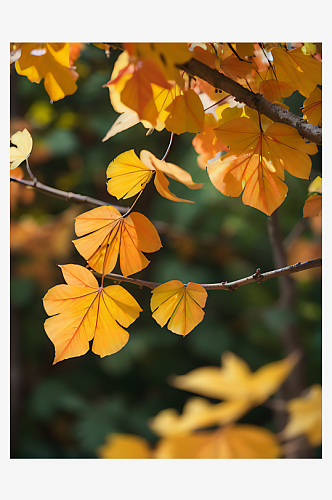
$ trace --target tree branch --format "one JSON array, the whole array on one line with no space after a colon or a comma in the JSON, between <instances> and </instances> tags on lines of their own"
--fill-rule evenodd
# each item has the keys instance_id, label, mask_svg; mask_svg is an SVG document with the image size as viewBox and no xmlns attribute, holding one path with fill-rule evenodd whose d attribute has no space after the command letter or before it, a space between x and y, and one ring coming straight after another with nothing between
<instances>
[{"instance_id":1,"label":"tree branch","mask_svg":"<svg viewBox=\"0 0 332 500\"><path fill-rule=\"evenodd\" d=\"M14 178L10 178L10 180L34 189L47 195L68 201L71 201L75 203L89 203L98 206L107 206L111 204L91 197L78 194L70 192L62 191L46 185L38 181L32 181L21 179ZM121 213L125 213L128 209L127 207L117 206L112 204L112 205L115 208Z\"/></svg>"},{"instance_id":2,"label":"tree branch","mask_svg":"<svg viewBox=\"0 0 332 500\"><path fill-rule=\"evenodd\" d=\"M274 278L299 272L305 270L322 266L322 258L312 260L302 263L300 262L296 264L289 266L264 273L260 273L260 269L257 269L253 275L231 282L222 282L214 284L202 284L200 285L208 291L213 290L220 290L233 291L242 286L252 283L259 283ZM143 287L153 289L162 284L128 277L112 273L110 273L104 276L115 281L131 283ZM93 272L97 277L101 276L101 273Z\"/></svg>"},{"instance_id":3,"label":"tree branch","mask_svg":"<svg viewBox=\"0 0 332 500\"><path fill-rule=\"evenodd\" d=\"M177 66L192 76L198 77L204 80L216 88L224 91L233 96L237 101L245 103L249 107L258 111L266 116L275 122L283 123L296 129L301 136L319 145L322 143L322 128L314 125L308 124L303 118L296 115L265 99L261 94L257 94L243 87L239 84L216 70L195 59L191 59L189 62Z\"/></svg>"},{"instance_id":4,"label":"tree branch","mask_svg":"<svg viewBox=\"0 0 332 500\"><path fill-rule=\"evenodd\" d=\"M193 58L186 63L176 66L180 69L192 76L200 78L216 88L224 91L233 96L236 101L245 103L249 107L258 111L266 116L275 122L283 123L296 129L302 137L319 145L322 145L322 128L308 123L304 119L277 105L265 99L261 94L257 94L243 87L239 84L223 74L199 61ZM119 43L107 43L123 51L123 44Z\"/></svg>"}]
</instances>

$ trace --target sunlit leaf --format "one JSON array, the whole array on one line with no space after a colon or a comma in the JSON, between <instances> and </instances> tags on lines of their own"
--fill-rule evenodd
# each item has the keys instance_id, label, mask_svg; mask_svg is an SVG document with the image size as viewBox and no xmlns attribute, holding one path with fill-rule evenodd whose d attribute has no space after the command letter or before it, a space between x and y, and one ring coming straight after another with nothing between
<instances>
[{"instance_id":1,"label":"sunlit leaf","mask_svg":"<svg viewBox=\"0 0 332 500\"><path fill-rule=\"evenodd\" d=\"M192 143L196 152L200 155L198 158L198 165L205 170L207 161L215 157L217 153L223 150L227 150L223 143L216 137L214 130L217 126L217 121L212 113L205 114L204 128L203 132L197 134L193 139Z\"/></svg>"},{"instance_id":2,"label":"sunlit leaf","mask_svg":"<svg viewBox=\"0 0 332 500\"><path fill-rule=\"evenodd\" d=\"M60 266L67 285L58 285L50 289L43 298L44 309L50 317L44 323L45 331L55 347L55 358L53 364L68 358L84 355L89 350L89 341L93 340L92 351L102 357L118 352L128 342L129 334L122 326L126 328L137 318L142 310L136 301L125 289L118 285L112 285L104 288L100 287L94 275L84 267L72 264Z\"/></svg>"},{"instance_id":3,"label":"sunlit leaf","mask_svg":"<svg viewBox=\"0 0 332 500\"><path fill-rule=\"evenodd\" d=\"M162 328L168 322L167 328L177 334L185 336L191 331L203 320L204 312L202 309L205 305L207 297L207 292L201 285L189 282L186 286L177 280L172 280L157 287L152 292L151 304L152 316Z\"/></svg>"},{"instance_id":4,"label":"sunlit leaf","mask_svg":"<svg viewBox=\"0 0 332 500\"><path fill-rule=\"evenodd\" d=\"M117 434L115 433L107 435L105 444L104 444L97 449L97 455L103 459L143 459L152 458L152 453L147 440L139 436L128 434Z\"/></svg>"},{"instance_id":5,"label":"sunlit leaf","mask_svg":"<svg viewBox=\"0 0 332 500\"><path fill-rule=\"evenodd\" d=\"M171 384L179 389L196 393L208 397L232 401L237 400L244 400L256 406L261 404L269 397L277 391L279 387L288 376L300 357L295 353L280 361L270 363L260 368L253 373L247 363L232 352L224 352L221 357L222 363L221 368L213 367L206 367L198 368L184 375L175 377Z\"/></svg>"},{"instance_id":6,"label":"sunlit leaf","mask_svg":"<svg viewBox=\"0 0 332 500\"><path fill-rule=\"evenodd\" d=\"M52 101L57 101L63 98L67 95L71 95L76 91L77 86L75 82L79 75L71 68L69 59L70 43L46 43L42 44L34 43L22 43L21 48L21 56L15 63L15 67L18 74L25 75L31 82L38 83L44 78L44 86Z\"/></svg>"},{"instance_id":7,"label":"sunlit leaf","mask_svg":"<svg viewBox=\"0 0 332 500\"><path fill-rule=\"evenodd\" d=\"M192 201L180 199L168 190L168 181L165 175L185 185L191 189L198 189L202 187L203 183L194 183L189 173L175 165L158 159L151 153L143 150L140 155L140 160L136 155L133 149L121 154L110 163L107 169L107 189L110 194L118 199L131 197L140 192L155 174L154 180L157 191L164 197L173 201L194 203Z\"/></svg>"},{"instance_id":8,"label":"sunlit leaf","mask_svg":"<svg viewBox=\"0 0 332 500\"><path fill-rule=\"evenodd\" d=\"M300 47L292 50L286 50L281 47L276 47L271 50L273 57L273 63L277 79L280 82L288 83L293 86L303 95L308 97L317 84L322 84L322 63L310 55L305 55Z\"/></svg>"},{"instance_id":9,"label":"sunlit leaf","mask_svg":"<svg viewBox=\"0 0 332 500\"><path fill-rule=\"evenodd\" d=\"M126 276L136 273L145 268L150 263L142 252L154 252L160 249L162 245L158 234L152 223L142 214L135 212L123 217L113 206L106 206L93 209L75 218L75 231L78 236L83 236L73 242L77 250L86 260L92 269L104 275L110 273L114 268L119 257L122 274Z\"/></svg>"},{"instance_id":10,"label":"sunlit leaf","mask_svg":"<svg viewBox=\"0 0 332 500\"><path fill-rule=\"evenodd\" d=\"M315 384L310 387L305 396L290 400L287 404L287 408L290 418L285 428L282 432L284 438L289 439L303 435L306 436L311 446L315 447L320 445L322 441L322 389L320 385Z\"/></svg>"},{"instance_id":11,"label":"sunlit leaf","mask_svg":"<svg viewBox=\"0 0 332 500\"><path fill-rule=\"evenodd\" d=\"M12 170L19 166L30 154L32 149L33 142L30 134L26 128L22 132L20 131L17 132L11 137L10 142L18 147L10 147L10 169Z\"/></svg>"},{"instance_id":12,"label":"sunlit leaf","mask_svg":"<svg viewBox=\"0 0 332 500\"><path fill-rule=\"evenodd\" d=\"M322 90L316 86L309 96L304 102L304 105L302 109L303 117L305 119L311 124L319 126L322 126Z\"/></svg>"},{"instance_id":13,"label":"sunlit leaf","mask_svg":"<svg viewBox=\"0 0 332 500\"><path fill-rule=\"evenodd\" d=\"M308 179L311 168L311 160L308 154L316 154L317 146L313 143L307 143L293 127L279 123L270 123L266 129L251 119L243 117L230 121L219 126L215 131L217 138L230 148L229 152L220 159L208 165L208 173L212 183L222 193L227 196L239 196L244 188L242 200L244 204L249 205L269 215L284 201L288 188L283 182L285 169L295 177Z\"/></svg>"},{"instance_id":14,"label":"sunlit leaf","mask_svg":"<svg viewBox=\"0 0 332 500\"><path fill-rule=\"evenodd\" d=\"M189 89L182 94L176 97L166 109L169 113L169 115L165 122L166 129L177 134L181 134L185 132L189 132L196 133L201 132L204 128L204 109L201 101L198 95L193 90Z\"/></svg>"}]
</instances>

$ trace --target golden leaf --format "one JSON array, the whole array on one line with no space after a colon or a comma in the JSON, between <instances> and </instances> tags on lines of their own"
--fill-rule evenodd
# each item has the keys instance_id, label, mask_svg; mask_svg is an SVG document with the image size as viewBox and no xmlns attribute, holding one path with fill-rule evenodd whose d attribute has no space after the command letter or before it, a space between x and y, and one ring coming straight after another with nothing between
<instances>
[{"instance_id":1,"label":"golden leaf","mask_svg":"<svg viewBox=\"0 0 332 500\"><path fill-rule=\"evenodd\" d=\"M207 292L201 285L189 282L186 286L177 280L173 280L159 286L152 291L151 306L152 316L162 328L169 320L167 328L177 334L185 336L203 320L204 312L202 309L205 305L207 297Z\"/></svg>"},{"instance_id":2,"label":"golden leaf","mask_svg":"<svg viewBox=\"0 0 332 500\"><path fill-rule=\"evenodd\" d=\"M25 75L31 82L38 83L44 78L44 86L52 101L57 101L63 98L67 95L72 95L77 89L75 81L79 76L70 66L69 56L70 52L70 43L22 43L21 48L21 56L15 63L15 67L18 74Z\"/></svg>"},{"instance_id":3,"label":"golden leaf","mask_svg":"<svg viewBox=\"0 0 332 500\"><path fill-rule=\"evenodd\" d=\"M124 276L136 273L145 268L150 263L142 252L154 252L160 249L162 245L158 234L152 223L142 214L135 212L123 217L113 206L97 207L75 218L75 231L78 236L83 236L73 242L77 250L87 261L90 267L104 276L113 270L119 256L121 270Z\"/></svg>"}]
</instances>

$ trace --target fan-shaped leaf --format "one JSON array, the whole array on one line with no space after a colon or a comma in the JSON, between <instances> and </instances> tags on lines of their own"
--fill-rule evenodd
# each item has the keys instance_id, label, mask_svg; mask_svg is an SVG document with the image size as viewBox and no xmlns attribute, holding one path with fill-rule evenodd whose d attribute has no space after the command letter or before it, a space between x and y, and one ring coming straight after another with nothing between
<instances>
[{"instance_id":1,"label":"fan-shaped leaf","mask_svg":"<svg viewBox=\"0 0 332 500\"><path fill-rule=\"evenodd\" d=\"M120 257L120 265L123 275L127 276L138 272L149 264L149 260L141 252L154 252L160 249L162 245L158 234L154 226L144 215L135 212L123 217L113 206L105 206L96 208L79 216L75 220L75 231L78 236L83 236L73 242L77 250L87 261L92 269L104 275L110 273L115 267L119 255Z\"/></svg>"},{"instance_id":2,"label":"fan-shaped leaf","mask_svg":"<svg viewBox=\"0 0 332 500\"><path fill-rule=\"evenodd\" d=\"M14 134L13 135L10 140L12 144L16 145L18 147L10 147L10 169L12 170L19 166L31 153L33 143L32 138L30 134L27 129L22 130L24 131L19 131Z\"/></svg>"},{"instance_id":3,"label":"fan-shaped leaf","mask_svg":"<svg viewBox=\"0 0 332 500\"><path fill-rule=\"evenodd\" d=\"M204 312L202 309L205 305L207 297L207 292L201 285L189 282L185 287L179 280L173 280L159 286L152 291L151 306L152 316L162 328L169 320L167 328L175 333L185 336L203 320Z\"/></svg>"},{"instance_id":4,"label":"fan-shaped leaf","mask_svg":"<svg viewBox=\"0 0 332 500\"><path fill-rule=\"evenodd\" d=\"M89 341L93 339L92 351L102 357L118 352L128 341L129 333L121 327L128 327L139 315L142 310L136 301L125 289L118 285L114 285L104 288L99 286L97 281L90 271L80 266L69 264L60 267L67 282L67 285L58 285L50 289L43 298L44 307L48 315L53 316L46 320L44 325L46 333L55 346L55 358L53 364L68 358L84 355L89 350Z\"/></svg>"}]
</instances>

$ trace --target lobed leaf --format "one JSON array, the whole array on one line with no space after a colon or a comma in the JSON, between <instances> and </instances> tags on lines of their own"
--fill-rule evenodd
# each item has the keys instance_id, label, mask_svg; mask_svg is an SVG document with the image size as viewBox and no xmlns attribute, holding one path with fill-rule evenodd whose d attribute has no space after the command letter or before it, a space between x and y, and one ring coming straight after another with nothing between
<instances>
[{"instance_id":1,"label":"lobed leaf","mask_svg":"<svg viewBox=\"0 0 332 500\"><path fill-rule=\"evenodd\" d=\"M159 286L152 291L151 306L152 316L162 328L169 320L167 328L177 334L185 336L191 331L203 320L204 312L202 309L205 305L207 297L207 292L201 285L189 282L185 287L179 280L173 280Z\"/></svg>"},{"instance_id":2,"label":"lobed leaf","mask_svg":"<svg viewBox=\"0 0 332 500\"><path fill-rule=\"evenodd\" d=\"M73 241L77 250L87 261L90 267L104 276L113 270L119 257L121 270L124 276L136 273L145 268L150 263L142 252L154 252L160 249L162 245L157 231L150 221L143 215L139 213L132 213L124 217L113 206L97 207L75 218L75 233L82 238Z\"/></svg>"},{"instance_id":3,"label":"lobed leaf","mask_svg":"<svg viewBox=\"0 0 332 500\"><path fill-rule=\"evenodd\" d=\"M129 333L121 327L127 327L137 318L142 310L133 297L119 285L113 285L105 288L99 287L97 281L89 270L77 265L71 264L60 266L67 284L55 286L48 291L43 299L44 308L50 317L44 323L45 331L55 347L55 356L53 364L68 358L84 355L89 350L89 341L93 340L92 351L102 357L118 352L128 342Z\"/></svg>"}]
</instances>

